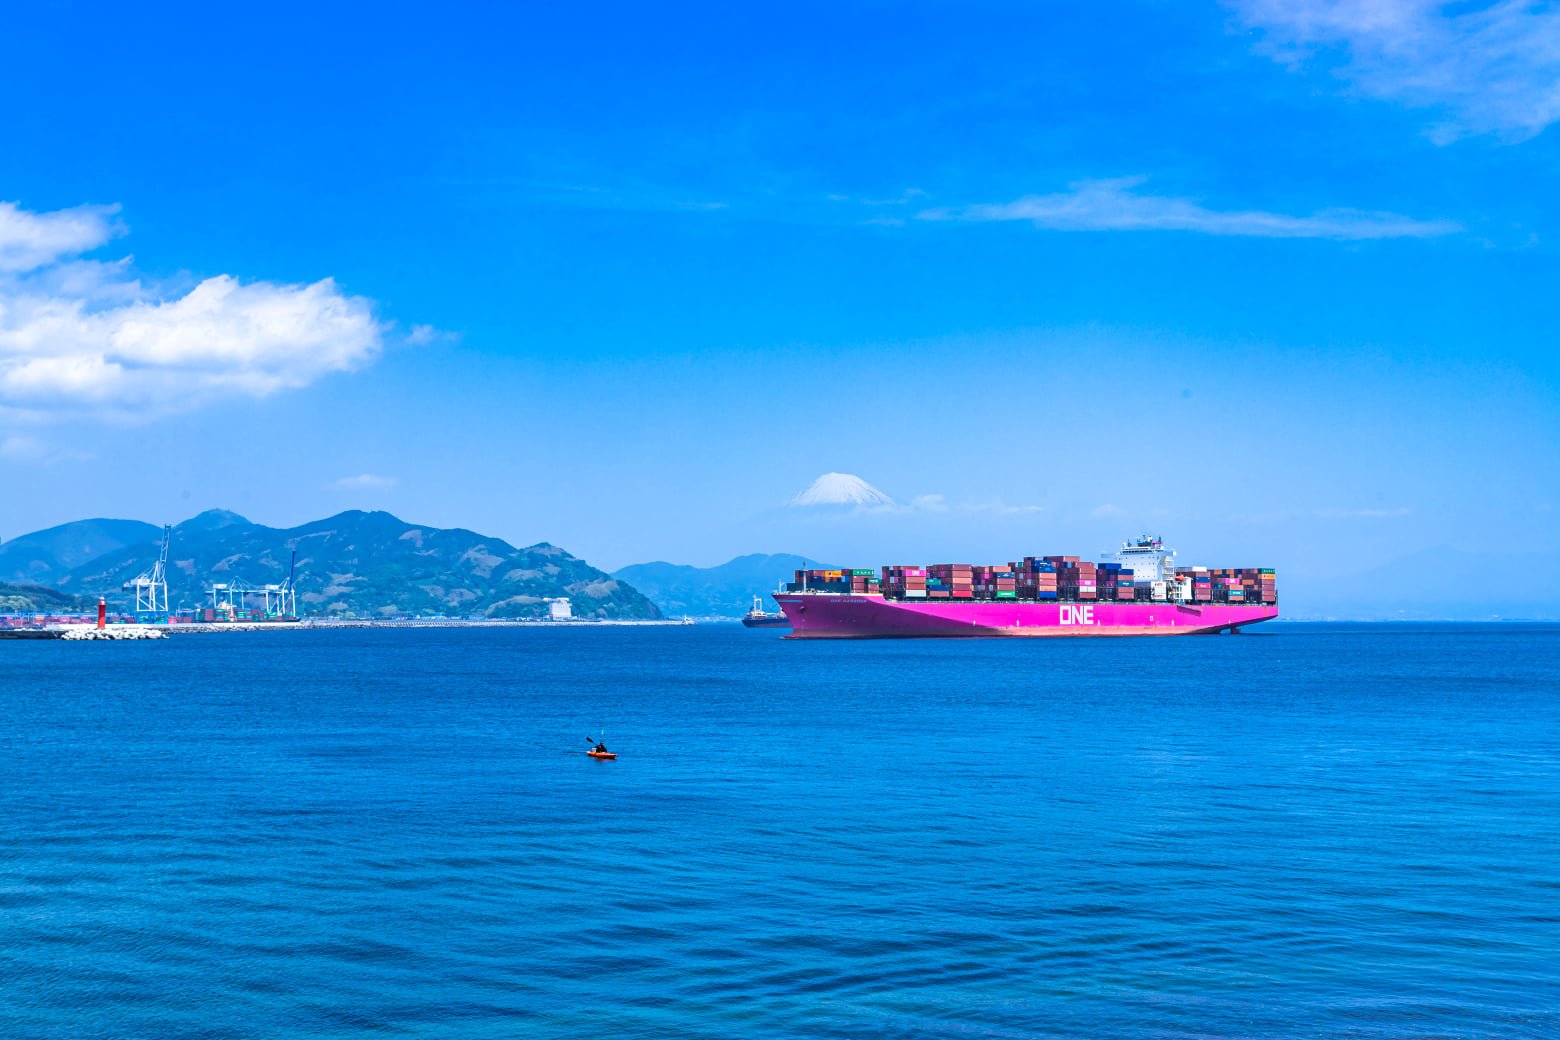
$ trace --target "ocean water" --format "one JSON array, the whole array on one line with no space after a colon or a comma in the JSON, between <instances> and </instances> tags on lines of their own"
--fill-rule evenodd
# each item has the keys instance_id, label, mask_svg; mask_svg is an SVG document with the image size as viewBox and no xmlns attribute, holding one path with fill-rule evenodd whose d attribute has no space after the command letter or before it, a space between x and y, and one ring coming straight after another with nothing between
<instances>
[{"instance_id":1,"label":"ocean water","mask_svg":"<svg viewBox=\"0 0 1560 1040\"><path fill-rule=\"evenodd\" d=\"M0 642L0 1038L994 1037L1499 1038L1560 1036L1560 626L1270 625L1241 636L1147 640L792 642L738 627L303 632L187 636L153 644ZM585 740L604 731L618 762L588 760Z\"/></svg>"}]
</instances>

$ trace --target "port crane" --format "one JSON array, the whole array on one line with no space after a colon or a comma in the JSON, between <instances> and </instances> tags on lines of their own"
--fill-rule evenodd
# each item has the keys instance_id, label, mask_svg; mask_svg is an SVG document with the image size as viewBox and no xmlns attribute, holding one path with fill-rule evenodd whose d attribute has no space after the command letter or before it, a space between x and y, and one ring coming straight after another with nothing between
<instances>
[{"instance_id":1,"label":"port crane","mask_svg":"<svg viewBox=\"0 0 1560 1040\"><path fill-rule=\"evenodd\" d=\"M168 613L166 570L171 534L171 525L164 524L159 556L153 565L134 579L123 584L123 590L135 590L135 613Z\"/></svg>"},{"instance_id":2,"label":"port crane","mask_svg":"<svg viewBox=\"0 0 1560 1040\"><path fill-rule=\"evenodd\" d=\"M294 581L296 566L296 548L292 552L288 575L281 583L266 584L261 590L265 599L265 608L268 615L275 613L286 618L293 618L297 617L296 593ZM273 613L273 596L277 607Z\"/></svg>"},{"instance_id":3,"label":"port crane","mask_svg":"<svg viewBox=\"0 0 1560 1040\"><path fill-rule=\"evenodd\" d=\"M248 596L257 596L262 598L267 616L297 617L297 605L295 583L296 561L296 550L293 550L287 577L281 582L256 586L237 576L226 583L214 583L209 590L213 609L226 614L230 618L246 608Z\"/></svg>"},{"instance_id":4,"label":"port crane","mask_svg":"<svg viewBox=\"0 0 1560 1040\"><path fill-rule=\"evenodd\" d=\"M225 613L231 618L236 611L244 608L246 596L257 590L241 578L235 578L228 582L213 584L209 591L212 598L213 609Z\"/></svg>"}]
</instances>

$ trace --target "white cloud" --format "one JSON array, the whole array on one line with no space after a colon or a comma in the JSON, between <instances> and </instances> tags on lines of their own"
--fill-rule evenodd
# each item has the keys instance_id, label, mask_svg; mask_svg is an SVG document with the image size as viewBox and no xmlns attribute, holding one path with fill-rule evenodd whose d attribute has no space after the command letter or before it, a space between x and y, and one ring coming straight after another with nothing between
<instances>
[{"instance_id":1,"label":"white cloud","mask_svg":"<svg viewBox=\"0 0 1560 1040\"><path fill-rule=\"evenodd\" d=\"M1446 120L1432 135L1441 143L1469 133L1493 133L1515 140L1528 139L1560 119L1560 6L1528 0L1498 0L1492 3L1447 3L1434 0L1230 0L1242 23L1265 34L1264 46L1275 58L1297 67L1318 56L1363 94L1445 113Z\"/></svg>"},{"instance_id":2,"label":"white cloud","mask_svg":"<svg viewBox=\"0 0 1560 1040\"><path fill-rule=\"evenodd\" d=\"M389 328L375 318L370 300L343 293L330 278L303 285L242 281L230 275L213 276L190 286L147 285L135 275L129 258L114 263L78 259L124 231L113 219L116 207L87 207L37 214L10 203L0 203L0 412L42 419L89 412L108 418L151 417L234 396L260 397L309 384L327 374L353 370L376 358Z\"/></svg>"},{"instance_id":3,"label":"white cloud","mask_svg":"<svg viewBox=\"0 0 1560 1040\"><path fill-rule=\"evenodd\" d=\"M399 482L398 478L368 473L363 473L356 475L343 477L335 481L331 485L333 489L345 491L386 490L396 487Z\"/></svg>"},{"instance_id":4,"label":"white cloud","mask_svg":"<svg viewBox=\"0 0 1560 1040\"><path fill-rule=\"evenodd\" d=\"M44 213L35 213L21 209L17 204L0 201L0 272L29 271L96 248L125 230L114 218L119 206L84 206Z\"/></svg>"},{"instance_id":5,"label":"white cloud","mask_svg":"<svg viewBox=\"0 0 1560 1040\"><path fill-rule=\"evenodd\" d=\"M1114 504L1107 503L1096 507L1091 511L1091 515L1098 518L1123 518L1129 515L1127 510Z\"/></svg>"},{"instance_id":6,"label":"white cloud","mask_svg":"<svg viewBox=\"0 0 1560 1040\"><path fill-rule=\"evenodd\" d=\"M944 495L938 494L925 494L913 498L909 503L909 507L914 510L933 512L946 512L948 508Z\"/></svg>"},{"instance_id":7,"label":"white cloud","mask_svg":"<svg viewBox=\"0 0 1560 1040\"><path fill-rule=\"evenodd\" d=\"M973 222L1028 221L1041 229L1068 231L1184 231L1227 236L1353 240L1441 236L1461 230L1457 223L1439 220L1423 221L1385 212L1331 209L1303 216L1258 211L1212 210L1189 198L1141 193L1132 190L1145 182L1144 176L1073 182L1066 192L1027 196L1012 202L925 210L917 215L919 219Z\"/></svg>"}]
</instances>

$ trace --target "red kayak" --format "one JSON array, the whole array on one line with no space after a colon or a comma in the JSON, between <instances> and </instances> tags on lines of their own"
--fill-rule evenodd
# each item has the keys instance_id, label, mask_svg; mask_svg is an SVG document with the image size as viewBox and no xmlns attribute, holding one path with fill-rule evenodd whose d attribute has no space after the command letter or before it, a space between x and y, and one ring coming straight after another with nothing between
<instances>
[{"instance_id":1,"label":"red kayak","mask_svg":"<svg viewBox=\"0 0 1560 1040\"><path fill-rule=\"evenodd\" d=\"M590 750L585 753L591 757L600 760L614 760L618 757L616 753L608 752L599 752L594 750Z\"/></svg>"}]
</instances>

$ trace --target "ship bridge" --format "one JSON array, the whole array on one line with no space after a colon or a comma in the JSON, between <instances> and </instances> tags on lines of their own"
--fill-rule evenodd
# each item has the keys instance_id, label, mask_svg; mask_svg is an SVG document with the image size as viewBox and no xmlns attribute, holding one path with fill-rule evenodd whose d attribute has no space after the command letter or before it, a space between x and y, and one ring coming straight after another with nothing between
<instances>
[{"instance_id":1,"label":"ship bridge","mask_svg":"<svg viewBox=\"0 0 1560 1040\"><path fill-rule=\"evenodd\" d=\"M1133 582L1173 582L1175 578L1175 552L1165 549L1161 537L1145 535L1135 540L1123 543L1122 549L1101 558L1103 562L1118 563L1125 569L1131 569Z\"/></svg>"}]
</instances>

